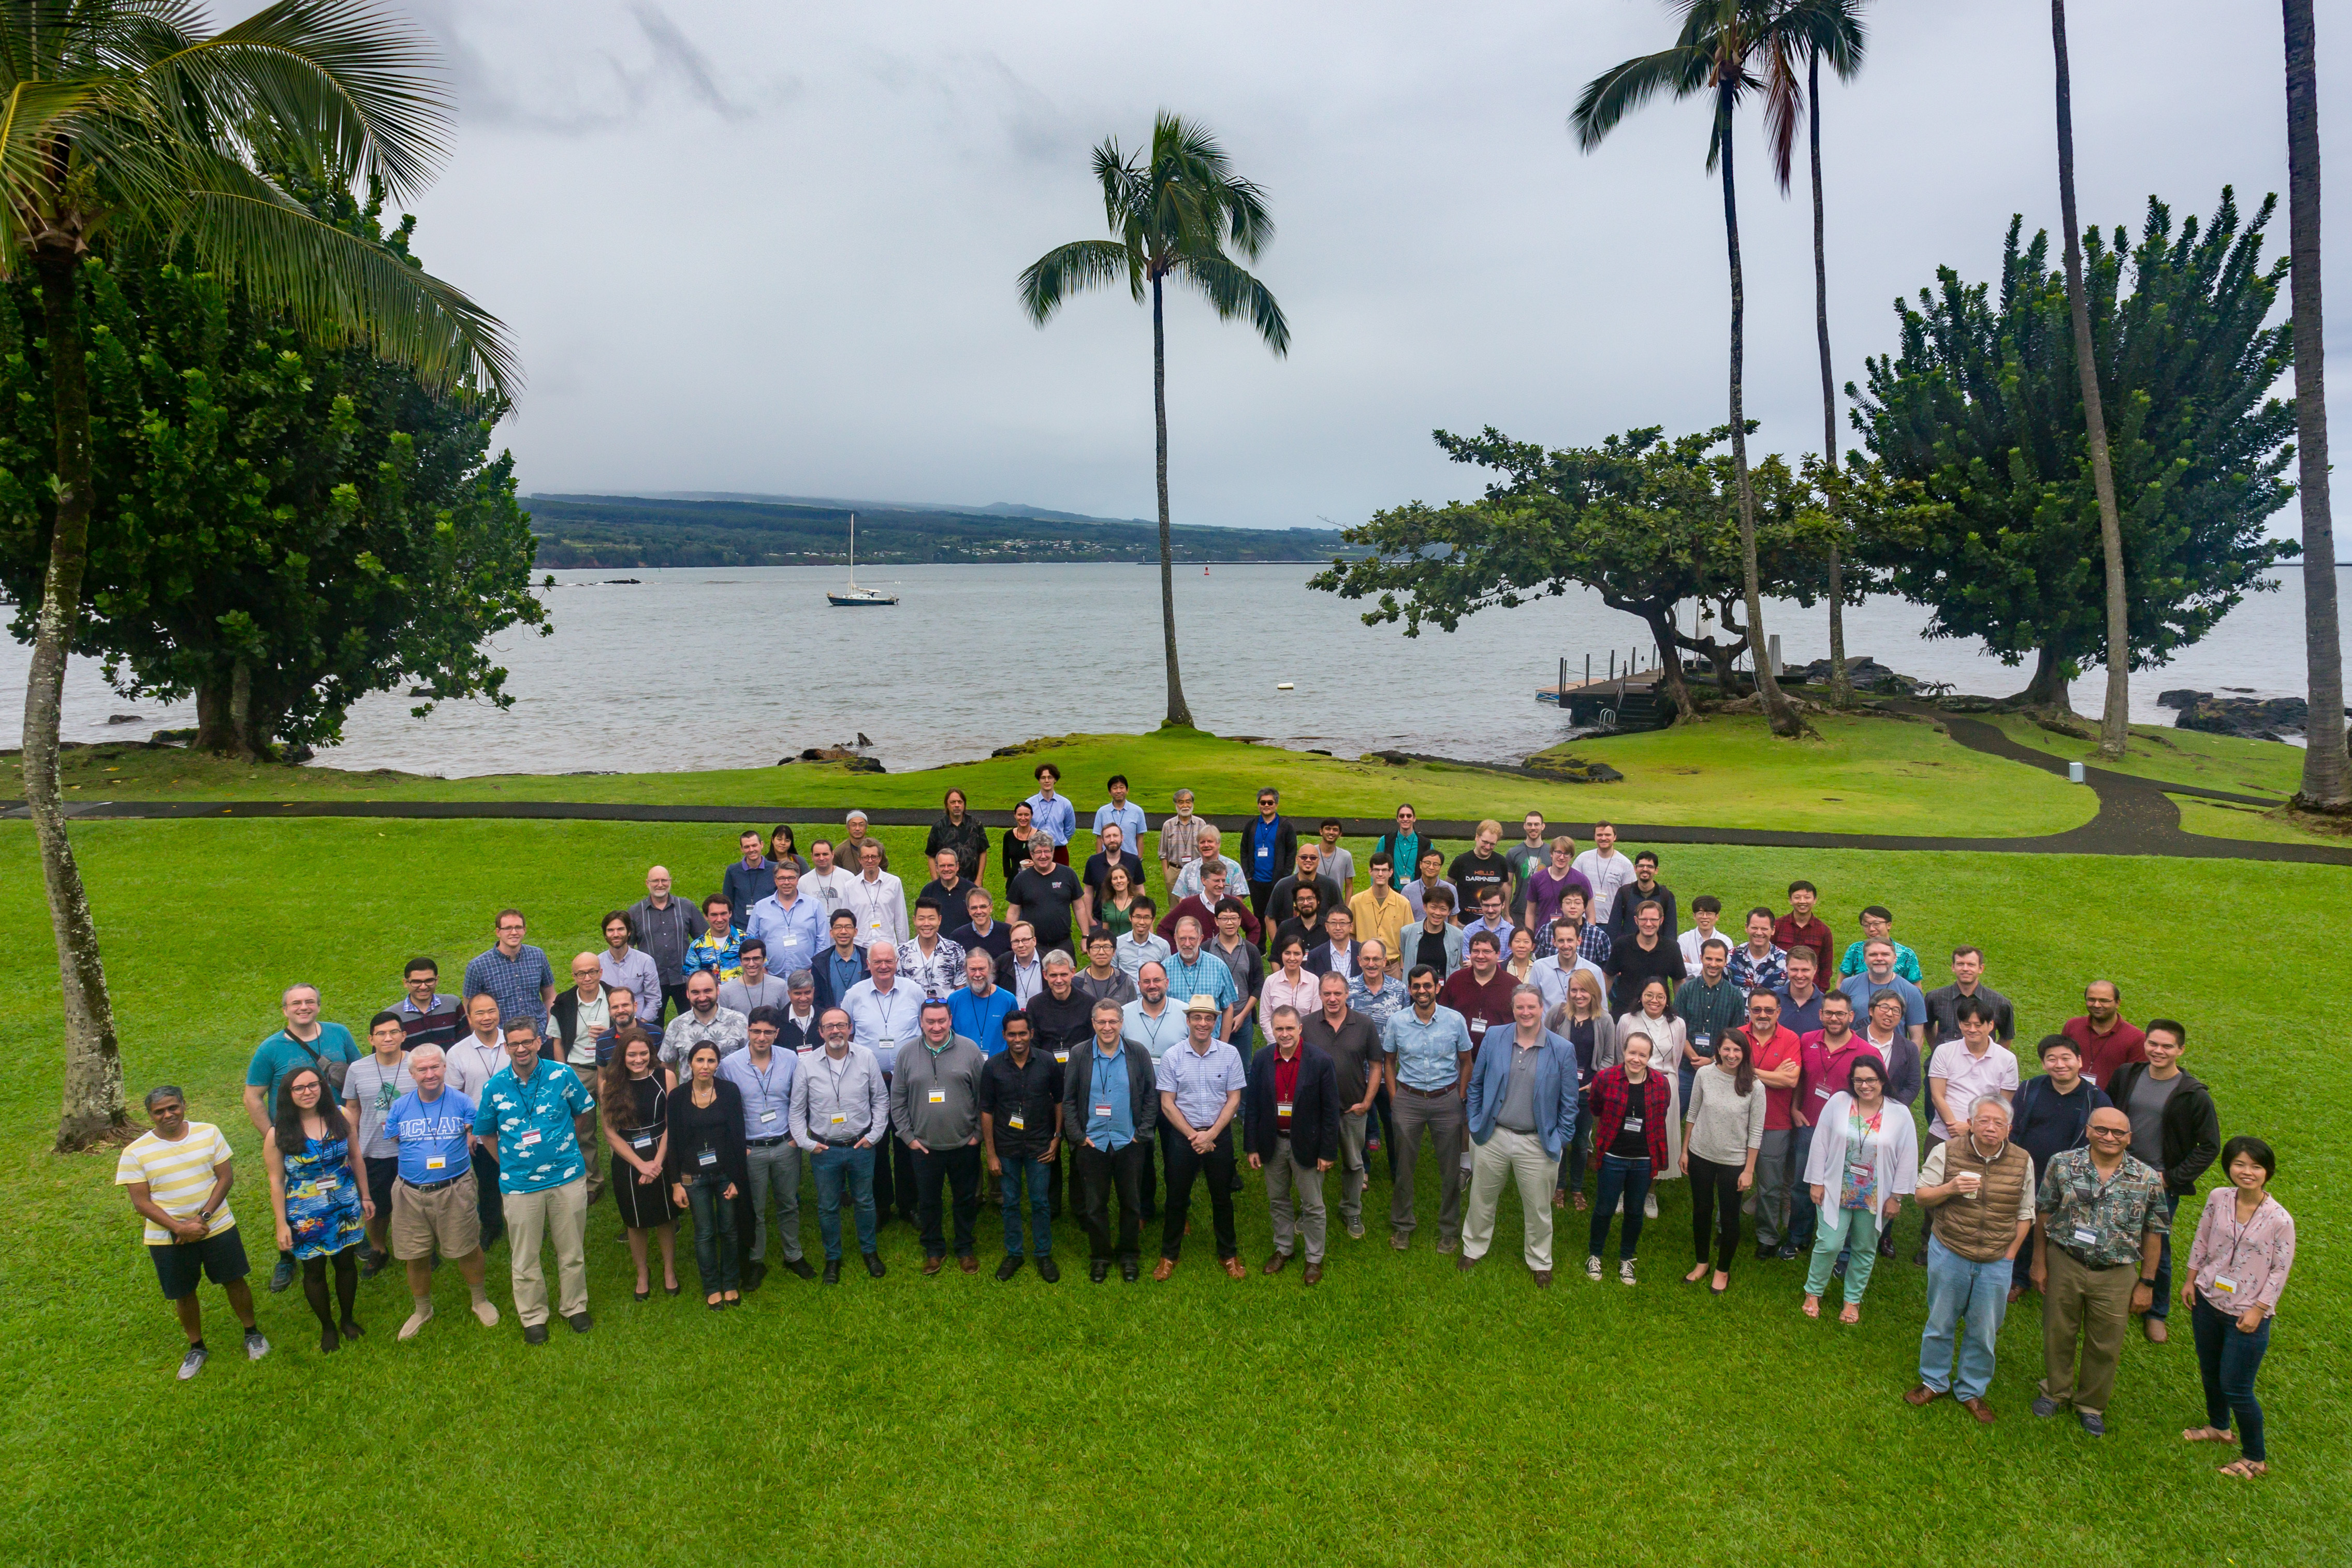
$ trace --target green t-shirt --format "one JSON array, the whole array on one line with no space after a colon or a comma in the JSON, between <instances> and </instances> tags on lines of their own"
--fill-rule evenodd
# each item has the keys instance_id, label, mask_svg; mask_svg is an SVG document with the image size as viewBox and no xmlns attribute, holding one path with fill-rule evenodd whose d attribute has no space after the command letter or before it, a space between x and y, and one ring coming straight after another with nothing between
<instances>
[{"instance_id":1,"label":"green t-shirt","mask_svg":"<svg viewBox=\"0 0 2352 1568\"><path fill-rule=\"evenodd\" d=\"M351 1032L341 1023L320 1020L318 1036L307 1043L295 1040L283 1030L262 1040L249 1064L246 1084L268 1089L268 1114L275 1120L277 1087L285 1076L299 1067L317 1065L327 1081L327 1090L334 1103L341 1104L344 1071L361 1056Z\"/></svg>"}]
</instances>

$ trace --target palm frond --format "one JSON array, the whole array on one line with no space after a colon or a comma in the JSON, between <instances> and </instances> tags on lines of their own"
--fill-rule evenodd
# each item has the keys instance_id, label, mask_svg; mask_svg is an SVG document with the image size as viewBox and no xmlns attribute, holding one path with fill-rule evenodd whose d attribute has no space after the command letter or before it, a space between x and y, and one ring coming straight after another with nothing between
<instances>
[{"instance_id":1,"label":"palm frond","mask_svg":"<svg viewBox=\"0 0 2352 1568\"><path fill-rule=\"evenodd\" d=\"M1044 327L1067 298L1091 288L1110 286L1123 277L1129 282L1133 298L1139 303L1145 296L1141 257L1125 245L1107 240L1081 240L1055 248L1022 272L1018 283L1023 307L1034 324Z\"/></svg>"},{"instance_id":2,"label":"palm frond","mask_svg":"<svg viewBox=\"0 0 2352 1568\"><path fill-rule=\"evenodd\" d=\"M85 84L73 81L18 80L0 99L0 276L9 276L26 233L38 226L55 174L50 148L59 124L71 124L91 103L93 95Z\"/></svg>"},{"instance_id":3,"label":"palm frond","mask_svg":"<svg viewBox=\"0 0 2352 1568\"><path fill-rule=\"evenodd\" d=\"M1208 301L1221 319L1247 319L1276 356L1286 356L1290 336L1286 319L1268 287L1230 258L1213 252L1186 252L1173 259L1171 274L1193 286Z\"/></svg>"},{"instance_id":4,"label":"palm frond","mask_svg":"<svg viewBox=\"0 0 2352 1568\"><path fill-rule=\"evenodd\" d=\"M247 287L258 298L284 309L303 331L325 340L358 339L379 357L408 367L426 385L440 392L477 386L509 401L520 389L520 370L501 323L464 294L375 243L322 222L231 159L216 158L209 169L194 169L181 234L193 245L202 265Z\"/></svg>"},{"instance_id":5,"label":"palm frond","mask_svg":"<svg viewBox=\"0 0 2352 1568\"><path fill-rule=\"evenodd\" d=\"M1711 53L1698 46L1679 43L1664 50L1622 61L1586 85L1570 119L1580 151L1591 152L1626 116L1661 92L1682 99L1706 88L1713 63Z\"/></svg>"},{"instance_id":6,"label":"palm frond","mask_svg":"<svg viewBox=\"0 0 2352 1568\"><path fill-rule=\"evenodd\" d=\"M1765 67L1762 75L1766 141L1773 176L1784 196L1791 187L1795 138L1806 114L1811 111L1794 41L1787 33L1775 33L1764 44Z\"/></svg>"},{"instance_id":7,"label":"palm frond","mask_svg":"<svg viewBox=\"0 0 2352 1568\"><path fill-rule=\"evenodd\" d=\"M434 56L425 37L372 0L279 0L240 23L162 56L139 73L165 110L187 117L193 134L268 156L323 161L331 177L378 177L394 201L408 200L427 185L445 150L450 103L436 75Z\"/></svg>"}]
</instances>

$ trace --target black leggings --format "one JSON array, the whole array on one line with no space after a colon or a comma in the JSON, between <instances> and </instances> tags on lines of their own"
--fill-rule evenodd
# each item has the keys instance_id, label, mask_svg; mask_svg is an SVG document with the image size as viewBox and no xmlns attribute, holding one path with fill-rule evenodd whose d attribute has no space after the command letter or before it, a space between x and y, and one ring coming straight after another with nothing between
<instances>
[{"instance_id":1,"label":"black leggings","mask_svg":"<svg viewBox=\"0 0 2352 1568\"><path fill-rule=\"evenodd\" d=\"M301 1260L304 1293L323 1328L334 1328L336 1320L331 1313L331 1306L339 1306L341 1323L352 1323L358 1279L357 1272L358 1243L329 1257L311 1257ZM331 1303L325 1275L331 1261L335 1275L334 1301Z\"/></svg>"},{"instance_id":2,"label":"black leggings","mask_svg":"<svg viewBox=\"0 0 2352 1568\"><path fill-rule=\"evenodd\" d=\"M1743 1165L1719 1165L1692 1152L1688 1156L1693 1204L1693 1233L1696 1262L1707 1262L1710 1231L1717 1231L1715 1269L1728 1273L1740 1239L1740 1196L1738 1182Z\"/></svg>"}]
</instances>

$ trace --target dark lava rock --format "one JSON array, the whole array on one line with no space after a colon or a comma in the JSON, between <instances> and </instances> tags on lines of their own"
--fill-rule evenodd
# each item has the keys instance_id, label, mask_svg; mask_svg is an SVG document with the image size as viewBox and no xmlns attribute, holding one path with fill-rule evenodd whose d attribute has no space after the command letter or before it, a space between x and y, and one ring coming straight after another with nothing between
<instances>
[{"instance_id":1,"label":"dark lava rock","mask_svg":"<svg viewBox=\"0 0 2352 1568\"><path fill-rule=\"evenodd\" d=\"M2296 733L2305 730L2308 716L2308 704L2303 697L2285 697L2267 699L2232 698L2200 695L2198 701L2178 712L2176 727L2252 738L2276 739L2280 731Z\"/></svg>"},{"instance_id":2,"label":"dark lava rock","mask_svg":"<svg viewBox=\"0 0 2352 1568\"><path fill-rule=\"evenodd\" d=\"M110 714L105 722L110 726L122 725L146 722L142 715L134 713L129 714Z\"/></svg>"},{"instance_id":3,"label":"dark lava rock","mask_svg":"<svg viewBox=\"0 0 2352 1568\"><path fill-rule=\"evenodd\" d=\"M2199 702L2212 699L2213 693L2181 688L2163 691L2157 697L2158 706L2169 709L2185 710L2191 708Z\"/></svg>"},{"instance_id":4,"label":"dark lava rock","mask_svg":"<svg viewBox=\"0 0 2352 1568\"><path fill-rule=\"evenodd\" d=\"M1539 755L1528 758L1524 765L1524 770L1537 777L1568 783L1602 783L1622 781L1623 775L1609 764L1573 758L1551 758Z\"/></svg>"}]
</instances>

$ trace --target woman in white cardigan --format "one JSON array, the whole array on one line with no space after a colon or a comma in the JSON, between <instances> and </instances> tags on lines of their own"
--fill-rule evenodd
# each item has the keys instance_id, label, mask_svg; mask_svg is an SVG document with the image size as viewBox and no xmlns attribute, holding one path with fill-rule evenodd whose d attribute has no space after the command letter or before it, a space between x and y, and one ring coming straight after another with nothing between
<instances>
[{"instance_id":1,"label":"woman in white cardigan","mask_svg":"<svg viewBox=\"0 0 2352 1568\"><path fill-rule=\"evenodd\" d=\"M1657 1218L1656 1182L1680 1177L1684 1134L1679 1084L1680 1067L1695 1058L1690 1055L1685 1022L1674 1013L1668 983L1660 977L1646 981L1640 995L1638 1009L1621 1016L1615 1025L1619 1041L1636 1030L1647 1034L1653 1041L1652 1067L1665 1079L1670 1096L1668 1117L1669 1160L1665 1167L1654 1173L1651 1191L1645 1198L1645 1216Z\"/></svg>"},{"instance_id":2,"label":"woman in white cardigan","mask_svg":"<svg viewBox=\"0 0 2352 1568\"><path fill-rule=\"evenodd\" d=\"M1848 1088L1830 1097L1817 1119L1804 1177L1818 1212L1817 1239L1810 1264L1803 1309L1808 1317L1819 1317L1821 1301L1842 1249L1850 1249L1845 1278L1845 1301L1838 1321L1853 1324L1876 1258L1875 1241L1882 1224L1892 1225L1904 1196L1916 1191L1918 1165L1916 1133L1908 1107L1886 1101L1885 1071L1873 1057L1858 1057L1849 1071Z\"/></svg>"}]
</instances>

